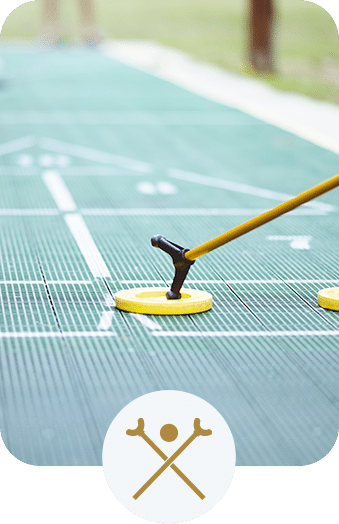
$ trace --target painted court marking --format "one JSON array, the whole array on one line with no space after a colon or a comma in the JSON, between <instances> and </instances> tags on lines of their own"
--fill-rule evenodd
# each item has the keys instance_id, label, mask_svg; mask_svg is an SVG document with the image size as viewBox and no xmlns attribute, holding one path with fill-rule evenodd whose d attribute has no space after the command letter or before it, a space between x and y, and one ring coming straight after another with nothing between
<instances>
[{"instance_id":1,"label":"painted court marking","mask_svg":"<svg viewBox=\"0 0 339 524\"><path fill-rule=\"evenodd\" d=\"M15 152L32 147L35 143L36 142L35 137L31 136L27 136L22 138L8 142L0 144L0 156L11 153Z\"/></svg>"},{"instance_id":2,"label":"painted court marking","mask_svg":"<svg viewBox=\"0 0 339 524\"><path fill-rule=\"evenodd\" d=\"M74 332L0 332L0 339L17 338L80 338L108 337L109 337L118 335L112 331L109 332L105 331L76 331Z\"/></svg>"},{"instance_id":3,"label":"painted court marking","mask_svg":"<svg viewBox=\"0 0 339 524\"><path fill-rule=\"evenodd\" d=\"M59 213L58 209L0 209L0 216L47 216L58 215Z\"/></svg>"},{"instance_id":4,"label":"painted court marking","mask_svg":"<svg viewBox=\"0 0 339 524\"><path fill-rule=\"evenodd\" d=\"M86 225L82 216L77 213L68 213L78 210L72 196L60 175L57 171L45 171L43 174L43 179L46 185L54 199L58 207L61 211L68 212L64 217L65 221L73 236L92 273L95 278L110 278L110 273Z\"/></svg>"},{"instance_id":5,"label":"painted court marking","mask_svg":"<svg viewBox=\"0 0 339 524\"><path fill-rule=\"evenodd\" d=\"M105 295L104 302L105 306L109 308L115 307L115 301L113 297L110 293L108 293Z\"/></svg>"},{"instance_id":6,"label":"painted court marking","mask_svg":"<svg viewBox=\"0 0 339 524\"><path fill-rule=\"evenodd\" d=\"M38 162L40 166L45 168L49 168L53 166L54 162L53 156L49 154L43 154L38 158Z\"/></svg>"},{"instance_id":7,"label":"painted court marking","mask_svg":"<svg viewBox=\"0 0 339 524\"><path fill-rule=\"evenodd\" d=\"M77 207L73 199L73 198L58 172L50 170L43 173L42 177L46 185L53 197L58 207L62 211L67 212L71 212L76 211Z\"/></svg>"},{"instance_id":8,"label":"painted court marking","mask_svg":"<svg viewBox=\"0 0 339 524\"><path fill-rule=\"evenodd\" d=\"M170 195L175 194L178 192L178 188L172 184L168 182L164 181L161 181L156 184L156 186L157 190L161 193L163 194Z\"/></svg>"},{"instance_id":9,"label":"painted court marking","mask_svg":"<svg viewBox=\"0 0 339 524\"><path fill-rule=\"evenodd\" d=\"M38 169L34 166L28 167L28 166L23 169L18 169L18 165L9 165L11 166L6 165L6 166L2 164L0 167L0 176L7 176L26 177L24 178L31 177L35 177L40 176L40 173Z\"/></svg>"},{"instance_id":10,"label":"painted court marking","mask_svg":"<svg viewBox=\"0 0 339 524\"><path fill-rule=\"evenodd\" d=\"M276 236L272 235L265 238L270 241L286 241L290 242L290 246L292 249L303 250L309 250L310 248L310 242L313 238L310 236Z\"/></svg>"},{"instance_id":11,"label":"painted court marking","mask_svg":"<svg viewBox=\"0 0 339 524\"><path fill-rule=\"evenodd\" d=\"M92 284L92 282L88 280L79 281L65 280L49 280L45 281L35 280L2 280L1 282L0 280L0 285L9 285L13 284L22 285L22 284L27 285L36 285L34 284L41 285L49 284L54 285L87 285Z\"/></svg>"},{"instance_id":12,"label":"painted court marking","mask_svg":"<svg viewBox=\"0 0 339 524\"><path fill-rule=\"evenodd\" d=\"M64 217L67 224L81 252L85 259L90 270L95 278L110 278L110 273L94 241L81 215L79 214L66 214Z\"/></svg>"},{"instance_id":13,"label":"painted court marking","mask_svg":"<svg viewBox=\"0 0 339 524\"><path fill-rule=\"evenodd\" d=\"M143 194L155 195L159 192L163 194L170 195L177 193L177 187L170 183L165 181L161 181L156 183L152 183L148 181L144 181L139 183L138 183L136 187L137 191Z\"/></svg>"},{"instance_id":14,"label":"painted court marking","mask_svg":"<svg viewBox=\"0 0 339 524\"><path fill-rule=\"evenodd\" d=\"M215 280L199 280L195 279L190 280L185 280L185 285L194 284L280 284L289 283L308 284L313 283L320 284L333 283L338 281L335 279L289 279L285 280L279 279L273 279L269 280L261 279L245 279L221 280L223 279ZM120 282L124 284L164 284L163 280L144 280L121 280Z\"/></svg>"},{"instance_id":15,"label":"painted court marking","mask_svg":"<svg viewBox=\"0 0 339 524\"><path fill-rule=\"evenodd\" d=\"M44 149L50 150L82 158L96 162L115 165L121 167L146 173L149 173L153 171L153 167L151 164L141 161L134 160L129 158L100 151L83 146L66 143L54 139L44 138L40 142L40 147Z\"/></svg>"},{"instance_id":16,"label":"painted court marking","mask_svg":"<svg viewBox=\"0 0 339 524\"><path fill-rule=\"evenodd\" d=\"M153 331L151 335L159 337L181 337L206 338L210 337L219 338L223 337L227 338L240 337L244 338L245 337L293 337L333 336L339 336L339 330L313 331L308 331L233 331Z\"/></svg>"},{"instance_id":17,"label":"painted court marking","mask_svg":"<svg viewBox=\"0 0 339 524\"><path fill-rule=\"evenodd\" d=\"M269 209L245 209L231 208L219 209L209 208L203 209L191 208L108 208L95 208L91 209L85 208L80 210L81 214L91 216L145 216L220 216L255 216L265 212ZM300 209L302 208L289 212L289 215L316 216L323 215L327 215L328 210Z\"/></svg>"},{"instance_id":18,"label":"painted court marking","mask_svg":"<svg viewBox=\"0 0 339 524\"><path fill-rule=\"evenodd\" d=\"M132 159L122 156L97 150L80 145L67 143L55 139L43 138L39 142L40 149L61 153L56 159L56 163L61 167L67 167L69 163L68 155L71 155L96 162L112 165L122 168L143 173L153 173L154 167L149 163ZM29 148L37 144L35 136L28 136L9 142L0 144L0 156ZM51 167L54 162L54 158L48 153L39 157L38 162L44 167ZM31 164L27 154L23 161L26 168Z\"/></svg>"},{"instance_id":19,"label":"painted court marking","mask_svg":"<svg viewBox=\"0 0 339 524\"><path fill-rule=\"evenodd\" d=\"M224 189L235 192L247 194L284 202L289 199L293 198L293 195L278 192L249 185L203 175L178 169L169 169L169 175L170 177L196 183L203 185ZM336 210L335 206L318 202L309 202L303 205L306 206L330 212Z\"/></svg>"},{"instance_id":20,"label":"painted court marking","mask_svg":"<svg viewBox=\"0 0 339 524\"><path fill-rule=\"evenodd\" d=\"M169 209L163 208L159 209L153 208L100 208L86 209L88 208L79 210L79 213L85 216L147 216L151 215L156 216L248 216L252 217L265 212L269 209L239 209L235 208L219 209L187 209L175 208ZM0 210L0 216L42 216L59 215L59 209L6 209L4 208ZM298 209L293 211L289 212L289 216L326 216L329 212L321 210L303 209Z\"/></svg>"},{"instance_id":21,"label":"painted court marking","mask_svg":"<svg viewBox=\"0 0 339 524\"><path fill-rule=\"evenodd\" d=\"M152 331L158 330L162 330L162 327L155 322L150 319L147 315L137 314L133 314L134 318L135 318L143 325Z\"/></svg>"},{"instance_id":22,"label":"painted court marking","mask_svg":"<svg viewBox=\"0 0 339 524\"><path fill-rule=\"evenodd\" d=\"M143 194L153 195L157 193L156 188L154 184L150 182L144 181L143 182L139 182L136 187L137 191Z\"/></svg>"},{"instance_id":23,"label":"painted court marking","mask_svg":"<svg viewBox=\"0 0 339 524\"><path fill-rule=\"evenodd\" d=\"M22 167L29 167L33 165L34 161L33 157L31 155L25 154L23 154L19 156L17 160L18 164Z\"/></svg>"},{"instance_id":24,"label":"painted court marking","mask_svg":"<svg viewBox=\"0 0 339 524\"><path fill-rule=\"evenodd\" d=\"M101 316L100 321L98 326L98 330L105 330L105 331L109 330L112 325L112 323L114 312L112 311L104 311Z\"/></svg>"},{"instance_id":25,"label":"painted court marking","mask_svg":"<svg viewBox=\"0 0 339 524\"><path fill-rule=\"evenodd\" d=\"M67 167L63 166L66 169L63 169L63 176L105 176L112 177L116 176L131 177L141 177L145 174L142 172L126 170L115 166L105 165L94 165L89 165L77 166L75 165Z\"/></svg>"}]
</instances>

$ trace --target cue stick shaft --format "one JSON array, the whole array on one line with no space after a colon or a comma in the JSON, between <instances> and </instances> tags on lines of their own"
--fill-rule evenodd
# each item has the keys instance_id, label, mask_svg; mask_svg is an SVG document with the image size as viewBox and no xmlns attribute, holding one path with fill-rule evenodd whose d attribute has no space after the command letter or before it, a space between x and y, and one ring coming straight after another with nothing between
<instances>
[{"instance_id":1,"label":"cue stick shaft","mask_svg":"<svg viewBox=\"0 0 339 524\"><path fill-rule=\"evenodd\" d=\"M304 192L293 198L254 218L203 244L185 253L185 258L192 261L205 254L253 230L292 210L310 201L339 186L339 174L330 179Z\"/></svg>"}]
</instances>

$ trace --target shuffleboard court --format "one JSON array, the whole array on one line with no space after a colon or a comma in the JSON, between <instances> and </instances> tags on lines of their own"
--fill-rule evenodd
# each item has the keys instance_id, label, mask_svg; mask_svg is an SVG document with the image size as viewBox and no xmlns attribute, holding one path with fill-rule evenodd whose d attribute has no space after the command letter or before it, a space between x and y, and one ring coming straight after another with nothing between
<instances>
[{"instance_id":1,"label":"shuffleboard court","mask_svg":"<svg viewBox=\"0 0 339 524\"><path fill-rule=\"evenodd\" d=\"M338 285L338 212L339 208L338 189L199 259L190 271L185 285L213 293L213 310L197 315L172 317L148 316L122 312L114 307L114 294L122 288L171 285L174 268L168 256L151 247L150 238L157 233L191 249L339 172L338 155L240 111L203 98L170 83L110 59L99 52L82 49L46 51L5 46L0 50L8 76L8 84L0 93L0 219L1 235L0 400L0 430L6 446L19 460L36 465L101 465L103 439L116 413L137 396L156 390L173 389L194 393L214 405L225 418L234 436L238 465L306 465L325 457L337 438L339 423L339 313L321 309L317 303L317 290Z\"/></svg>"}]
</instances>

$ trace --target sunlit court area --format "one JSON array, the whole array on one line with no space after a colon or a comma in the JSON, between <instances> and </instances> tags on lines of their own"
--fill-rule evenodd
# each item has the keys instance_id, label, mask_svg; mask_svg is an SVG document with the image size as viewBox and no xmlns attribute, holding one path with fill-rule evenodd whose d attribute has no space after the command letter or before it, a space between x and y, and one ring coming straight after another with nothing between
<instances>
[{"instance_id":1,"label":"sunlit court area","mask_svg":"<svg viewBox=\"0 0 339 524\"><path fill-rule=\"evenodd\" d=\"M328 454L337 439L339 424L339 186L197 258L187 274L182 288L211 294L213 307L205 311L174 314L149 314L144 308L128 311L117 307L116 294L124 290L170 289L176 269L170 255L152 245L151 238L158 234L189 251L339 174L339 31L329 14L315 4L298 0L172 0L91 0L38 0L22 5L7 17L0 38L0 436L11 453L25 463L43 466L102 465L102 447L108 427L122 408L139 396L159 390L177 390L195 394L213 405L227 421L235 441L237 466L296 466L314 463ZM329 288L338 289L328 308L318 304L318 291Z\"/></svg>"}]
</instances>

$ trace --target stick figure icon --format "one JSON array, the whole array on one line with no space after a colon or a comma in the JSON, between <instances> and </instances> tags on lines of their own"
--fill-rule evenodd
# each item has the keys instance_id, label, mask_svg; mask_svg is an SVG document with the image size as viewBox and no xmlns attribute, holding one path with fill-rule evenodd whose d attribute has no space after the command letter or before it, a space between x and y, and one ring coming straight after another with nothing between
<instances>
[{"instance_id":1,"label":"stick figure icon","mask_svg":"<svg viewBox=\"0 0 339 524\"><path fill-rule=\"evenodd\" d=\"M174 462L195 439L200 436L208 436L212 434L212 430L209 429L205 430L201 428L199 418L194 419L194 430L192 434L177 450L169 459L162 451L146 434L144 430L145 423L143 418L139 418L137 428L133 430L129 428L126 432L127 435L132 436L140 436L164 461L164 463L154 474L133 496L136 501L153 483L169 466L192 490L202 501L205 497L205 496L174 463ZM174 424L165 424L160 431L160 435L163 440L167 442L172 442L178 437L178 430Z\"/></svg>"}]
</instances>

